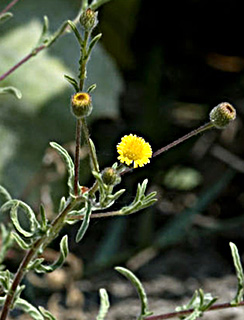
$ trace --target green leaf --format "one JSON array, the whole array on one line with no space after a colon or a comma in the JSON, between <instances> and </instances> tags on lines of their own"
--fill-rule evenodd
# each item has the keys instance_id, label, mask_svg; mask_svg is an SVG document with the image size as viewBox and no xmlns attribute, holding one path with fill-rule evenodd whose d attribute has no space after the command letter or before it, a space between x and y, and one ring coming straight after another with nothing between
<instances>
[{"instance_id":1,"label":"green leaf","mask_svg":"<svg viewBox=\"0 0 244 320\"><path fill-rule=\"evenodd\" d=\"M2 224L0 225L1 231L1 239L0 256L0 265L4 259L6 255L6 253L11 246L12 244L11 234L11 230L10 228L6 228L4 224Z\"/></svg>"},{"instance_id":2,"label":"green leaf","mask_svg":"<svg viewBox=\"0 0 244 320\"><path fill-rule=\"evenodd\" d=\"M74 88L76 92L79 92L79 87L77 82L73 77L66 75L64 75L64 77Z\"/></svg>"},{"instance_id":3,"label":"green leaf","mask_svg":"<svg viewBox=\"0 0 244 320\"><path fill-rule=\"evenodd\" d=\"M53 263L53 264L49 266L45 266L39 263L40 264L35 265L31 265L30 268L35 270L36 272L41 273L48 273L52 272L57 269L61 267L65 261L67 257L69 251L68 248L68 238L66 234L61 240L60 245L60 255L57 261Z\"/></svg>"},{"instance_id":4,"label":"green leaf","mask_svg":"<svg viewBox=\"0 0 244 320\"><path fill-rule=\"evenodd\" d=\"M20 233L26 237L32 237L33 235L39 227L39 224L33 211L26 203L20 200L11 200L7 202L1 207L0 212L5 212L5 211L10 209L10 213L11 219L15 227ZM25 214L30 225L30 231L28 231L22 228L19 222L18 213L18 209L21 208Z\"/></svg>"},{"instance_id":5,"label":"green leaf","mask_svg":"<svg viewBox=\"0 0 244 320\"><path fill-rule=\"evenodd\" d=\"M0 271L0 283L4 291L5 292L7 293L9 291L10 287L11 279L11 275L9 271L10 270L6 270L4 271Z\"/></svg>"},{"instance_id":6,"label":"green leaf","mask_svg":"<svg viewBox=\"0 0 244 320\"><path fill-rule=\"evenodd\" d=\"M68 184L70 196L74 194L74 164L70 156L66 150L56 142L50 142L51 147L55 149L59 154L63 160L65 162L68 173Z\"/></svg>"},{"instance_id":7,"label":"green leaf","mask_svg":"<svg viewBox=\"0 0 244 320\"><path fill-rule=\"evenodd\" d=\"M73 21L68 20L67 22L70 27L74 33L81 47L82 45L83 47L83 40L76 26L73 22Z\"/></svg>"},{"instance_id":8,"label":"green leaf","mask_svg":"<svg viewBox=\"0 0 244 320\"><path fill-rule=\"evenodd\" d=\"M87 202L87 207L85 215L80 228L79 229L76 235L76 242L80 242L88 228L90 220L90 218L92 211L92 207L90 201Z\"/></svg>"},{"instance_id":9,"label":"green leaf","mask_svg":"<svg viewBox=\"0 0 244 320\"><path fill-rule=\"evenodd\" d=\"M44 232L46 232L48 223L48 221L46 217L45 210L44 206L41 203L40 208L40 215L41 219L40 224L41 230Z\"/></svg>"},{"instance_id":10,"label":"green leaf","mask_svg":"<svg viewBox=\"0 0 244 320\"><path fill-rule=\"evenodd\" d=\"M100 33L96 35L91 41L89 45L88 53L88 57L90 55L92 50L96 44L100 39L102 37L102 33Z\"/></svg>"},{"instance_id":11,"label":"green leaf","mask_svg":"<svg viewBox=\"0 0 244 320\"><path fill-rule=\"evenodd\" d=\"M10 201L12 199L10 194L9 193L4 187L0 185L0 198L3 204L6 202Z\"/></svg>"},{"instance_id":12,"label":"green leaf","mask_svg":"<svg viewBox=\"0 0 244 320\"><path fill-rule=\"evenodd\" d=\"M38 310L37 308L36 308L31 304L25 300L19 297L15 303L15 307L22 310L23 311L31 316L33 319L38 320L45 320L45 319L42 315Z\"/></svg>"},{"instance_id":13,"label":"green leaf","mask_svg":"<svg viewBox=\"0 0 244 320\"><path fill-rule=\"evenodd\" d=\"M20 247L24 250L28 250L30 248L31 244L26 243L20 236L18 233L14 232L12 232L11 235L12 237Z\"/></svg>"},{"instance_id":14,"label":"green leaf","mask_svg":"<svg viewBox=\"0 0 244 320\"><path fill-rule=\"evenodd\" d=\"M2 24L9 20L9 19L13 17L13 14L9 12L7 12L0 15L0 24Z\"/></svg>"},{"instance_id":15,"label":"green leaf","mask_svg":"<svg viewBox=\"0 0 244 320\"><path fill-rule=\"evenodd\" d=\"M231 302L232 306L237 305L241 302L243 301L244 287L244 277L243 270L242 266L241 261L238 250L235 244L231 242L229 243L231 250L231 252L235 268L238 284L237 292L235 297Z\"/></svg>"},{"instance_id":16,"label":"green leaf","mask_svg":"<svg viewBox=\"0 0 244 320\"><path fill-rule=\"evenodd\" d=\"M96 318L96 320L104 320L108 311L108 310L110 306L108 295L106 290L102 288L99 290L100 298L100 305L99 312Z\"/></svg>"},{"instance_id":17,"label":"green leaf","mask_svg":"<svg viewBox=\"0 0 244 320\"><path fill-rule=\"evenodd\" d=\"M12 86L7 86L9 87L0 88L0 94L11 94L15 96L16 98L20 99L22 98L22 94L20 90Z\"/></svg>"},{"instance_id":18,"label":"green leaf","mask_svg":"<svg viewBox=\"0 0 244 320\"><path fill-rule=\"evenodd\" d=\"M44 308L40 306L38 307L42 315L44 316L45 320L56 320L56 319L49 311Z\"/></svg>"},{"instance_id":19,"label":"green leaf","mask_svg":"<svg viewBox=\"0 0 244 320\"><path fill-rule=\"evenodd\" d=\"M52 99L63 92L67 86L63 79L63 74L71 73L60 59L51 56L49 51L42 50L44 51L38 55L38 59L31 59L20 67L17 72L12 72L11 77L7 77L4 81L5 86L13 86L18 88L23 93L23 97L20 103L14 105L18 111L26 111L29 113L33 113L41 108ZM33 48L36 48L37 35L42 33L43 25L37 20L33 20L7 32L1 37L0 63L0 75L11 68L23 58L32 52Z\"/></svg>"},{"instance_id":20,"label":"green leaf","mask_svg":"<svg viewBox=\"0 0 244 320\"><path fill-rule=\"evenodd\" d=\"M151 310L150 312L149 310L147 296L144 288L142 284L138 278L129 270L125 268L119 267L115 267L115 270L122 274L123 275L132 283L136 290L138 294L140 300L141 306L141 310L140 315L138 318L138 320L143 320L143 318L152 314Z\"/></svg>"}]
</instances>

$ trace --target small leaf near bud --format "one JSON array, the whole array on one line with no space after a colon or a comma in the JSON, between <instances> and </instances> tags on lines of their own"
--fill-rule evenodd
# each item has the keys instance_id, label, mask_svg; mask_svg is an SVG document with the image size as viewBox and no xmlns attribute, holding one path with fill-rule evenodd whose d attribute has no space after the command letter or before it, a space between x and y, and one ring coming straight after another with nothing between
<instances>
[{"instance_id":1,"label":"small leaf near bud","mask_svg":"<svg viewBox=\"0 0 244 320\"><path fill-rule=\"evenodd\" d=\"M107 185L115 185L119 183L121 179L117 172L113 168L109 167L107 168L105 168L102 173L102 178L103 182Z\"/></svg>"},{"instance_id":2,"label":"small leaf near bud","mask_svg":"<svg viewBox=\"0 0 244 320\"><path fill-rule=\"evenodd\" d=\"M97 15L98 13L89 8L83 12L80 17L80 22L85 31L90 32L95 28L98 22Z\"/></svg>"},{"instance_id":3,"label":"small leaf near bud","mask_svg":"<svg viewBox=\"0 0 244 320\"><path fill-rule=\"evenodd\" d=\"M226 127L231 121L235 120L236 116L236 111L235 109L230 103L226 102L222 102L212 109L209 116L210 116L210 120L215 127L221 129Z\"/></svg>"},{"instance_id":4,"label":"small leaf near bud","mask_svg":"<svg viewBox=\"0 0 244 320\"><path fill-rule=\"evenodd\" d=\"M91 97L88 93L82 92L78 92L72 96L71 103L71 105L72 111L75 117L80 118L86 117L90 115L92 111L92 104Z\"/></svg>"}]
</instances>

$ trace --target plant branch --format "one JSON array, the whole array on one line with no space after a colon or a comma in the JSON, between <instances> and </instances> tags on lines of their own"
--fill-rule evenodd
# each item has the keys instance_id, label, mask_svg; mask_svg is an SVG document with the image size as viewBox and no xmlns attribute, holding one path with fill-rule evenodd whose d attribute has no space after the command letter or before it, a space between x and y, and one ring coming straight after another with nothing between
<instances>
[{"instance_id":1,"label":"plant branch","mask_svg":"<svg viewBox=\"0 0 244 320\"><path fill-rule=\"evenodd\" d=\"M0 76L0 81L2 81L8 76L16 70L22 65L28 61L44 49L50 47L59 37L65 35L68 31L69 33L69 25L67 21L65 21L57 31L52 34L54 35L51 36L49 41L40 45L28 54L12 67L10 69ZM82 7L81 7L76 17L74 18L73 23L77 24L78 21L82 10ZM16 0L14 1L18 1L20 0Z\"/></svg>"},{"instance_id":2,"label":"plant branch","mask_svg":"<svg viewBox=\"0 0 244 320\"><path fill-rule=\"evenodd\" d=\"M44 245L46 247L57 235L63 226L65 219L67 215L72 209L80 200L72 200L74 201L69 201L63 211L59 213L59 214L52 222L50 226L49 232L46 233L43 237L38 239L33 245L31 249L27 252L20 265L16 273L14 278L10 289L7 294L0 318L0 320L6 320L14 299L15 294L18 286L26 273L27 273L28 269L27 270L28 265L36 256L40 247Z\"/></svg>"},{"instance_id":3,"label":"plant branch","mask_svg":"<svg viewBox=\"0 0 244 320\"><path fill-rule=\"evenodd\" d=\"M0 16L1 15L9 11L19 0L14 0L8 4L5 8L6 9L4 9L0 12Z\"/></svg>"},{"instance_id":4,"label":"plant branch","mask_svg":"<svg viewBox=\"0 0 244 320\"><path fill-rule=\"evenodd\" d=\"M176 318L184 316L191 314L194 310L193 308L190 309L182 311L178 311L165 314L149 316L144 318L144 320L161 320L173 318ZM212 306L208 309L205 311L213 311L225 309L229 308L233 308L233 305L230 304L232 303L226 302L228 303L217 304ZM244 306L244 300L237 305L234 306L235 307L239 307Z\"/></svg>"},{"instance_id":5,"label":"plant branch","mask_svg":"<svg viewBox=\"0 0 244 320\"><path fill-rule=\"evenodd\" d=\"M168 150L182 142L200 133L213 127L215 126L210 122L209 122L205 124L187 134L176 140L164 147L160 149L153 153L153 157L155 157L164 152Z\"/></svg>"},{"instance_id":6,"label":"plant branch","mask_svg":"<svg viewBox=\"0 0 244 320\"><path fill-rule=\"evenodd\" d=\"M79 176L80 158L80 149L81 131L81 123L80 119L77 119L76 126L76 143L75 156L75 160L74 164L75 168L74 183L74 192L75 196L78 196L79 180Z\"/></svg>"}]
</instances>

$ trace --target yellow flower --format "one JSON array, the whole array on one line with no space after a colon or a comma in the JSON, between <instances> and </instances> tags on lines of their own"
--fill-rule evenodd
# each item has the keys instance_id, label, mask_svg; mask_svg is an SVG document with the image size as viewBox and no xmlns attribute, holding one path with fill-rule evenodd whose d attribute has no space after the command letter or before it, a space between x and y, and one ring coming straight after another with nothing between
<instances>
[{"instance_id":1,"label":"yellow flower","mask_svg":"<svg viewBox=\"0 0 244 320\"><path fill-rule=\"evenodd\" d=\"M121 163L125 163L129 165L133 163L134 168L141 167L150 162L149 158L153 157L152 156L152 150L150 144L148 143L142 138L132 134L128 135L124 135L126 136L122 137L121 141L117 146L117 150L119 154L118 159L119 159Z\"/></svg>"}]
</instances>

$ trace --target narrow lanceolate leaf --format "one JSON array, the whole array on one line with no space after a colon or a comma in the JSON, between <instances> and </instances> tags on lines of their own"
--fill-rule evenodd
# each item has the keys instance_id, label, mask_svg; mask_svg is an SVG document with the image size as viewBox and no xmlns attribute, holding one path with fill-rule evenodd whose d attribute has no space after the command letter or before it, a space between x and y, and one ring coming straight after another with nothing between
<instances>
[{"instance_id":1,"label":"narrow lanceolate leaf","mask_svg":"<svg viewBox=\"0 0 244 320\"><path fill-rule=\"evenodd\" d=\"M244 286L244 278L243 269L241 264L241 260L239 255L238 250L235 244L231 242L229 243L231 250L231 252L235 268L237 277L238 284L236 296L235 297L231 302L232 305L238 305L242 300L243 302Z\"/></svg>"},{"instance_id":2,"label":"narrow lanceolate leaf","mask_svg":"<svg viewBox=\"0 0 244 320\"><path fill-rule=\"evenodd\" d=\"M8 250L12 245L11 230L10 228L6 228L4 224L2 224L0 225L1 233L1 238L0 255L0 264L1 264L5 257Z\"/></svg>"},{"instance_id":3,"label":"narrow lanceolate leaf","mask_svg":"<svg viewBox=\"0 0 244 320\"><path fill-rule=\"evenodd\" d=\"M7 190L2 186L0 186L0 195L1 203L4 204L6 202L11 200L12 199L11 196Z\"/></svg>"},{"instance_id":4,"label":"narrow lanceolate leaf","mask_svg":"<svg viewBox=\"0 0 244 320\"><path fill-rule=\"evenodd\" d=\"M66 75L64 75L65 79L73 86L76 92L79 92L79 86L76 80L70 76Z\"/></svg>"},{"instance_id":5,"label":"narrow lanceolate leaf","mask_svg":"<svg viewBox=\"0 0 244 320\"><path fill-rule=\"evenodd\" d=\"M9 12L7 12L5 13L0 15L0 24L2 24L6 22L8 20L13 17L13 14Z\"/></svg>"},{"instance_id":6,"label":"narrow lanceolate leaf","mask_svg":"<svg viewBox=\"0 0 244 320\"><path fill-rule=\"evenodd\" d=\"M19 297L15 303L15 308L20 309L29 315L32 319L39 320L45 320L45 319L39 311L39 310L32 305L28 302L25 300Z\"/></svg>"},{"instance_id":7,"label":"narrow lanceolate leaf","mask_svg":"<svg viewBox=\"0 0 244 320\"><path fill-rule=\"evenodd\" d=\"M47 228L48 221L46 217L45 210L44 206L41 203L40 208L40 226L42 231L44 232L48 229Z\"/></svg>"},{"instance_id":8,"label":"narrow lanceolate leaf","mask_svg":"<svg viewBox=\"0 0 244 320\"><path fill-rule=\"evenodd\" d=\"M10 86L8 87L0 88L0 95L3 94L11 94L15 96L16 98L21 99L22 95L21 91L18 89L14 87Z\"/></svg>"},{"instance_id":9,"label":"narrow lanceolate leaf","mask_svg":"<svg viewBox=\"0 0 244 320\"><path fill-rule=\"evenodd\" d=\"M99 312L96 318L96 320L104 320L107 314L108 310L110 306L108 295L106 290L102 288L102 289L99 290L100 298L100 305Z\"/></svg>"},{"instance_id":10,"label":"narrow lanceolate leaf","mask_svg":"<svg viewBox=\"0 0 244 320\"><path fill-rule=\"evenodd\" d=\"M66 150L61 146L57 143L53 142L50 142L51 147L53 147L59 154L62 158L66 165L66 167L68 171L68 184L70 195L73 195L74 193L74 189L73 191L74 185L74 164L70 156Z\"/></svg>"},{"instance_id":11,"label":"narrow lanceolate leaf","mask_svg":"<svg viewBox=\"0 0 244 320\"><path fill-rule=\"evenodd\" d=\"M115 267L115 270L122 274L123 275L132 283L136 290L138 294L141 304L141 312L139 318L138 316L138 320L142 320L143 318L144 317L149 315L153 313L149 311L148 304L147 296L144 288L142 284L138 278L129 270L125 268L119 267Z\"/></svg>"},{"instance_id":12,"label":"narrow lanceolate leaf","mask_svg":"<svg viewBox=\"0 0 244 320\"><path fill-rule=\"evenodd\" d=\"M7 202L1 207L0 212L4 212L10 209L10 214L12 222L17 230L24 236L27 237L31 237L39 227L39 224L36 218L35 214L31 208L24 202L23 201L14 199ZM19 222L18 213L20 207L25 214L30 226L30 230L28 231L22 228L22 227Z\"/></svg>"},{"instance_id":13,"label":"narrow lanceolate leaf","mask_svg":"<svg viewBox=\"0 0 244 320\"><path fill-rule=\"evenodd\" d=\"M53 271L62 266L66 259L69 251L68 248L68 238L66 234L62 239L60 243L60 255L57 261L52 264L53 265L47 266L40 264L36 265L35 268L32 265L31 268L33 268L36 272L41 273L48 273Z\"/></svg>"},{"instance_id":14,"label":"narrow lanceolate leaf","mask_svg":"<svg viewBox=\"0 0 244 320\"><path fill-rule=\"evenodd\" d=\"M90 220L90 217L92 212L91 208L92 209L90 201L88 201L87 204L87 209L82 222L81 226L78 231L76 237L76 242L80 242L88 228Z\"/></svg>"},{"instance_id":15,"label":"narrow lanceolate leaf","mask_svg":"<svg viewBox=\"0 0 244 320\"><path fill-rule=\"evenodd\" d=\"M49 311L44 308L40 306L38 307L42 315L44 316L45 320L56 320L56 319Z\"/></svg>"},{"instance_id":16,"label":"narrow lanceolate leaf","mask_svg":"<svg viewBox=\"0 0 244 320\"><path fill-rule=\"evenodd\" d=\"M28 250L30 248L31 244L26 243L20 236L20 235L15 232L12 232L11 235L12 237L20 247L24 250Z\"/></svg>"}]
</instances>

